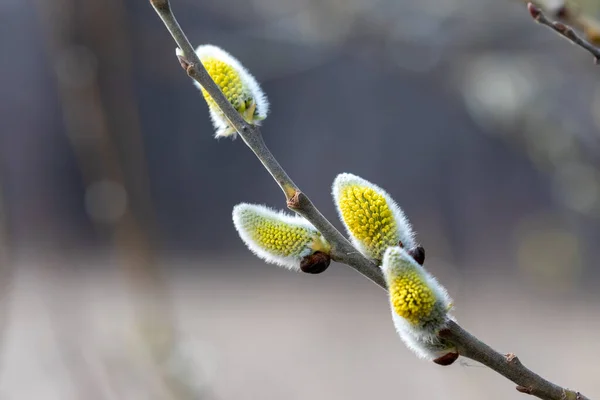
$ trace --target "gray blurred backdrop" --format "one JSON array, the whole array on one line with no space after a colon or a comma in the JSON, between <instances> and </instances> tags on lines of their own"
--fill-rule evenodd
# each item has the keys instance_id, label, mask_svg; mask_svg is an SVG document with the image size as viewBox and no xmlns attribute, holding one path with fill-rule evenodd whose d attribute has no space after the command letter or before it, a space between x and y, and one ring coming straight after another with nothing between
<instances>
[{"instance_id":1,"label":"gray blurred backdrop","mask_svg":"<svg viewBox=\"0 0 600 400\"><path fill-rule=\"evenodd\" d=\"M206 104L174 59L175 45L147 0L0 0L0 203L0 400L75 399L368 399L373 398L492 399L522 398L509 381L467 359L445 368L414 358L395 335L384 292L343 265L333 265L321 276L296 275L262 263L243 246L231 223L231 207L242 201L285 207L283 194L241 140L214 140ZM427 267L451 291L460 324L500 351L517 353L528 366L558 383L599 397L600 258L600 72L586 53L532 21L521 1L429 0L170 0L193 45L209 43L221 46L241 60L257 77L273 106L262 130L266 141L288 173L339 228L329 186L337 173L352 172L385 187L407 213L427 251ZM592 1L579 5L594 15L600 5Z\"/></svg>"}]
</instances>

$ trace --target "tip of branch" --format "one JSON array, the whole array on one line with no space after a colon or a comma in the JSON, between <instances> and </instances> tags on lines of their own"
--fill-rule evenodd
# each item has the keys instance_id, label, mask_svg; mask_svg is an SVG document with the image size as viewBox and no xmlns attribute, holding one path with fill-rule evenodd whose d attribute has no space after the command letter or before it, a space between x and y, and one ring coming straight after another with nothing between
<instances>
[{"instance_id":1,"label":"tip of branch","mask_svg":"<svg viewBox=\"0 0 600 400\"><path fill-rule=\"evenodd\" d=\"M516 390L520 392L521 393L527 394L531 395L533 392L534 391L530 388L522 386L516 386Z\"/></svg>"},{"instance_id":2,"label":"tip of branch","mask_svg":"<svg viewBox=\"0 0 600 400\"><path fill-rule=\"evenodd\" d=\"M150 0L150 2L155 9L163 11L169 11L170 9L170 5L169 0Z\"/></svg>"},{"instance_id":3,"label":"tip of branch","mask_svg":"<svg viewBox=\"0 0 600 400\"><path fill-rule=\"evenodd\" d=\"M530 14L533 19L538 20L540 17L541 13L541 9L534 5L533 3L529 2L527 5L528 10Z\"/></svg>"}]
</instances>

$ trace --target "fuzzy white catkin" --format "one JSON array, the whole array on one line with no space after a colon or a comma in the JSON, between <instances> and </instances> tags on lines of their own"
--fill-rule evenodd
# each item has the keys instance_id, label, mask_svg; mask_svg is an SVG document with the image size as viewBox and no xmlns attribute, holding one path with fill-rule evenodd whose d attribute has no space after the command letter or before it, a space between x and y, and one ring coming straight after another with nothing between
<instances>
[{"instance_id":1,"label":"fuzzy white catkin","mask_svg":"<svg viewBox=\"0 0 600 400\"><path fill-rule=\"evenodd\" d=\"M246 246L256 255L267 262L279 265L291 270L300 271L300 265L303 258L317 251L329 252L329 245L322 236L310 223L300 216L291 215L273 210L265 206L242 203L234 207L232 215L235 228Z\"/></svg>"},{"instance_id":2,"label":"fuzzy white catkin","mask_svg":"<svg viewBox=\"0 0 600 400\"><path fill-rule=\"evenodd\" d=\"M410 249L416 245L412 228L404 213L387 192L378 186L364 179L349 173L341 173L335 179L332 186L332 193L338 213L355 247L366 257L376 260L381 260L386 249L391 246L397 246L401 242L403 247Z\"/></svg>"},{"instance_id":3,"label":"fuzzy white catkin","mask_svg":"<svg viewBox=\"0 0 600 400\"><path fill-rule=\"evenodd\" d=\"M438 332L443 329L448 321L454 318L448 313L452 306L452 301L444 287L403 249L399 247L390 247L385 252L381 268L388 286L390 304L394 325L399 335L406 345L421 358L434 359L449 352L453 352L453 346L438 337Z\"/></svg>"},{"instance_id":4,"label":"fuzzy white catkin","mask_svg":"<svg viewBox=\"0 0 600 400\"><path fill-rule=\"evenodd\" d=\"M237 59L224 50L215 45L199 45L196 50L196 54L210 75L229 101L248 123L259 124L266 118L269 110L269 103L257 80L250 73ZM209 107L210 116L216 131L215 137L230 137L235 138L237 133L214 101L198 82L194 81L195 85L200 89ZM177 55L182 55L181 49L176 49Z\"/></svg>"}]
</instances>

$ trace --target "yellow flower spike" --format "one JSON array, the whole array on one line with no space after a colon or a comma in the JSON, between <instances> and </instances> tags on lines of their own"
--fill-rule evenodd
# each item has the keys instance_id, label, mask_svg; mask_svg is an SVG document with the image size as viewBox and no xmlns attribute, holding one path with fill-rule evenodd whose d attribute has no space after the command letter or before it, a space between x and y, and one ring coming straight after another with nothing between
<instances>
[{"instance_id":1,"label":"yellow flower spike","mask_svg":"<svg viewBox=\"0 0 600 400\"><path fill-rule=\"evenodd\" d=\"M402 211L388 194L381 188L355 175L344 173L337 176L333 183L332 192L338 212L354 245L362 254L371 259L381 260L386 249L392 246L398 246L400 242L404 248L413 249L416 245L410 224Z\"/></svg>"},{"instance_id":2,"label":"yellow flower spike","mask_svg":"<svg viewBox=\"0 0 600 400\"><path fill-rule=\"evenodd\" d=\"M451 364L456 358L451 358L456 352L452 345L439 338L437 334L453 317L448 314L452 302L446 290L420 265L413 258L406 250L399 247L390 247L385 252L381 268L388 286L389 298L394 325L401 338L409 348L421 357L442 362L448 362L448 355Z\"/></svg>"},{"instance_id":3,"label":"yellow flower spike","mask_svg":"<svg viewBox=\"0 0 600 400\"><path fill-rule=\"evenodd\" d=\"M310 273L321 273L329 266L329 259L330 246L316 229L310 223L300 216L294 216L275 211L264 206L242 203L233 208L233 220L235 228L245 244L253 253L267 262L276 264L292 270Z\"/></svg>"},{"instance_id":4,"label":"yellow flower spike","mask_svg":"<svg viewBox=\"0 0 600 400\"><path fill-rule=\"evenodd\" d=\"M227 99L248 123L259 125L267 116L269 109L268 100L256 80L238 60L221 48L211 45L202 45L196 48L196 53L209 74L224 94ZM235 139L237 133L208 93L198 82L194 81L195 85L200 89L209 107L210 116L216 131L215 138L231 136ZM182 55L181 49L176 49L177 54Z\"/></svg>"}]
</instances>

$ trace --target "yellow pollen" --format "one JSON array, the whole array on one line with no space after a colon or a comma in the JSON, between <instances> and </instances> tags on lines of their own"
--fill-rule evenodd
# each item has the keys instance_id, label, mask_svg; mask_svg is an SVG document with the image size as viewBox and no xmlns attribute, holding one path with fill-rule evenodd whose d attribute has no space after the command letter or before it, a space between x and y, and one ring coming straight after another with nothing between
<instances>
[{"instance_id":1,"label":"yellow pollen","mask_svg":"<svg viewBox=\"0 0 600 400\"><path fill-rule=\"evenodd\" d=\"M341 188L339 203L342 217L352 235L359 241L365 245L370 256L375 259L381 259L386 249L391 246L397 245L400 239L397 230L396 224L393 213L384 196L369 187L354 185L349 185Z\"/></svg>"},{"instance_id":2,"label":"yellow pollen","mask_svg":"<svg viewBox=\"0 0 600 400\"><path fill-rule=\"evenodd\" d=\"M295 257L299 256L315 239L314 237L315 233L305 227L292 225L278 220L264 217L260 217L250 213L243 215L243 225L246 226L256 244L265 250L273 254L286 257L290 256Z\"/></svg>"},{"instance_id":3,"label":"yellow pollen","mask_svg":"<svg viewBox=\"0 0 600 400\"><path fill-rule=\"evenodd\" d=\"M434 308L436 301L434 293L427 285L416 271L410 270L403 270L400 275L393 276L389 285L389 294L394 311L413 325L416 325L428 318ZM393 271L391 273L398 273Z\"/></svg>"},{"instance_id":4,"label":"yellow pollen","mask_svg":"<svg viewBox=\"0 0 600 400\"><path fill-rule=\"evenodd\" d=\"M201 60L205 68L224 94L227 99L238 111L242 112L253 103L252 97L249 91L245 88L238 72L230 65L213 57L208 57ZM202 93L210 108L219 108L206 90L202 87Z\"/></svg>"}]
</instances>

